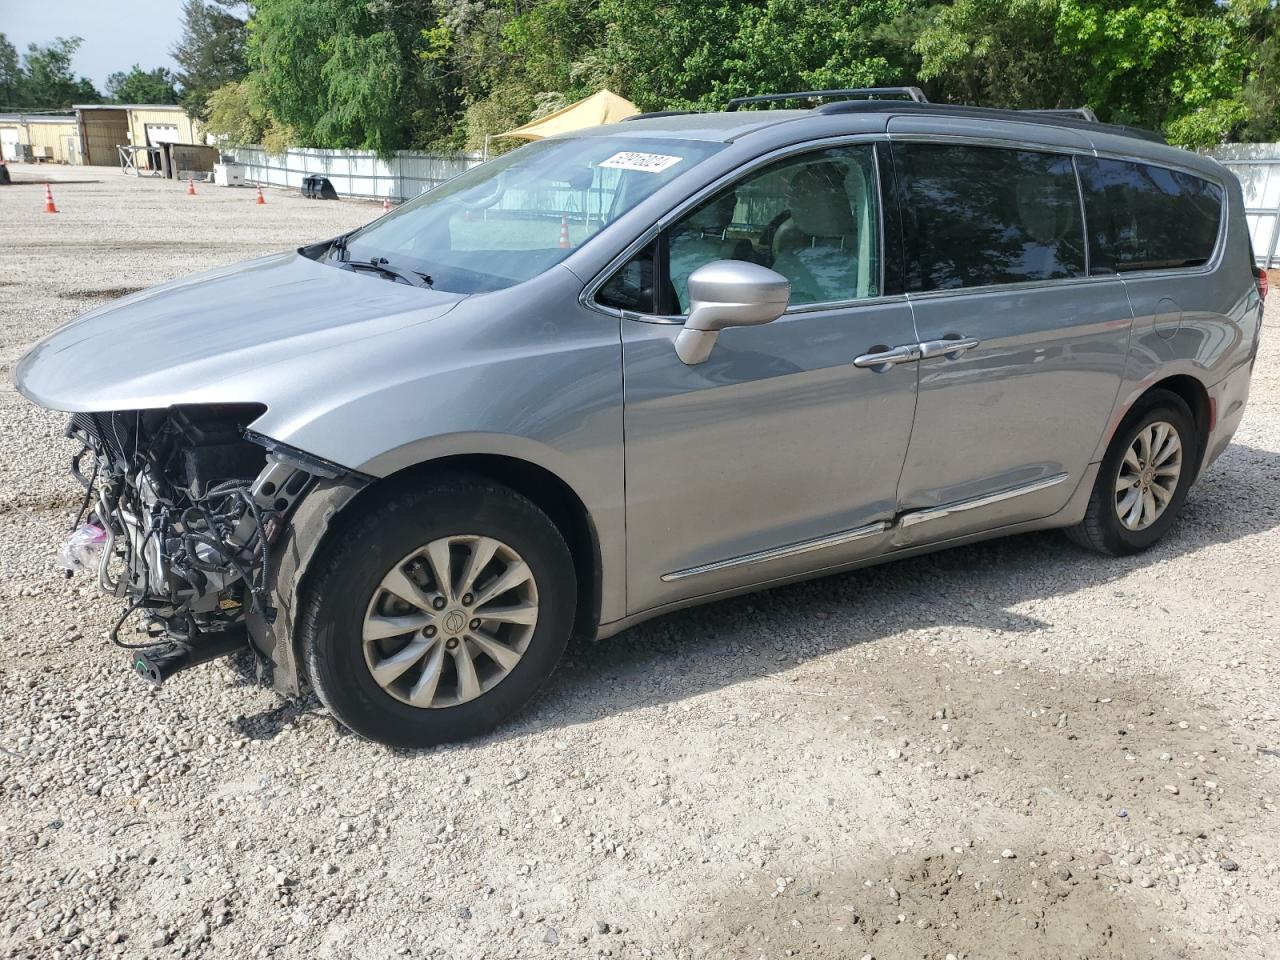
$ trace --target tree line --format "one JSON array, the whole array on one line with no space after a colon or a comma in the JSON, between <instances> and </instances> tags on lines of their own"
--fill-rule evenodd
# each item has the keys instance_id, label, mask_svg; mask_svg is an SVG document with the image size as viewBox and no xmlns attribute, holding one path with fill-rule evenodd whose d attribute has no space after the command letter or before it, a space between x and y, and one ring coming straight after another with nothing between
<instances>
[{"instance_id":1,"label":"tree line","mask_svg":"<svg viewBox=\"0 0 1280 960\"><path fill-rule=\"evenodd\" d=\"M60 37L44 45L31 43L22 55L4 34L0 32L0 110L19 111L49 111L66 110L74 104L123 103L177 103L179 99L177 76L165 67L145 71L137 63L126 71L115 72L107 77L105 95L87 77L74 75L72 60L82 41L81 37Z\"/></svg>"},{"instance_id":2,"label":"tree line","mask_svg":"<svg viewBox=\"0 0 1280 960\"><path fill-rule=\"evenodd\" d=\"M217 133L239 142L376 150L479 148L488 138L606 87L649 109L719 109L730 97L787 90L915 84L936 101L1014 108L1092 107L1103 120L1161 129L1173 143L1196 147L1228 140L1280 140L1280 11L1275 0L623 0L252 0L184 0L184 36L173 52L180 69L168 77L136 67L121 78L114 95L156 81L149 103L170 95ZM18 105L3 83L16 74L28 98L92 100L69 74L74 41L61 40L45 48L32 48L14 71L0 42L0 104Z\"/></svg>"}]
</instances>

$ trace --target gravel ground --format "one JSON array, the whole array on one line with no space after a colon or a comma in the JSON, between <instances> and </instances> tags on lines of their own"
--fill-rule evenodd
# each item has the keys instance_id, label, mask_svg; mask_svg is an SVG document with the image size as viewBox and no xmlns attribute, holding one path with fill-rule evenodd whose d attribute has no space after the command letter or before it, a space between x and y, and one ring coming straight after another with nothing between
<instances>
[{"instance_id":1,"label":"gravel ground","mask_svg":"<svg viewBox=\"0 0 1280 960\"><path fill-rule=\"evenodd\" d=\"M344 733L310 701L286 702L255 681L247 663L223 661L182 674L159 691L144 687L105 638L117 608L83 579L61 580L51 562L76 500L61 416L34 409L11 389L10 370L24 345L92 304L181 274L335 234L379 213L373 204L307 201L272 190L261 208L248 192L126 178L109 169L13 169L21 184L0 192L0 631L0 957L659 958L1273 958L1280 956L1280 675L1273 649L1280 623L1280 297L1273 297L1249 411L1234 444L1197 486L1171 536L1145 556L1114 561L1078 551L1056 533L1018 537L799 585L666 617L605 642L576 646L544 695L512 726L481 741L419 753L394 753ZM36 177L52 176L60 215L44 216Z\"/></svg>"}]
</instances>

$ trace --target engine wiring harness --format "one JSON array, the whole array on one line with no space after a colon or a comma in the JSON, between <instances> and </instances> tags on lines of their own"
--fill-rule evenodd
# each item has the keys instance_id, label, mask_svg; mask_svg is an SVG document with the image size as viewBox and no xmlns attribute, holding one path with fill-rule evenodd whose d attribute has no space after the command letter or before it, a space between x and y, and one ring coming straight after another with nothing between
<instances>
[{"instance_id":1,"label":"engine wiring harness","mask_svg":"<svg viewBox=\"0 0 1280 960\"><path fill-rule=\"evenodd\" d=\"M83 444L72 460L71 472L86 490L73 529L77 529L92 507L90 520L105 531L105 543L97 560L97 578L103 591L128 601L109 636L117 646L140 653L134 667L157 683L178 669L228 653L245 644L244 617L247 608L270 624L277 614L269 602L270 545L289 510L324 471L323 466L301 461L246 428L263 409L253 404L73 415L66 434ZM119 636L128 619L143 610L148 643L132 644ZM85 474L85 457L92 457L92 469Z\"/></svg>"}]
</instances>

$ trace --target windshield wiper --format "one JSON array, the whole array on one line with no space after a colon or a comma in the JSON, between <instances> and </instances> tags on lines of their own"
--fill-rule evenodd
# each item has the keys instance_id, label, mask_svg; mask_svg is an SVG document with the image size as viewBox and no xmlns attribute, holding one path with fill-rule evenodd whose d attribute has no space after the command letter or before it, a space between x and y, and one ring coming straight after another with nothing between
<instances>
[{"instance_id":1,"label":"windshield wiper","mask_svg":"<svg viewBox=\"0 0 1280 960\"><path fill-rule=\"evenodd\" d=\"M338 236L333 240L329 249L330 253L337 251L339 262L346 262L348 258L347 245L349 234Z\"/></svg>"},{"instance_id":2,"label":"windshield wiper","mask_svg":"<svg viewBox=\"0 0 1280 960\"><path fill-rule=\"evenodd\" d=\"M429 288L433 286L433 279L428 275L395 267L391 265L385 257L374 257L367 261L354 261L343 258L340 262L345 266L351 269L363 269L376 271L386 276L403 280L410 285Z\"/></svg>"},{"instance_id":3,"label":"windshield wiper","mask_svg":"<svg viewBox=\"0 0 1280 960\"><path fill-rule=\"evenodd\" d=\"M413 286L433 288L433 278L427 274L406 270L392 266L386 257L373 256L367 261L351 261L347 245L349 234L336 237L330 245L330 252L337 251L339 263L352 269L363 269L374 270L386 276L401 279Z\"/></svg>"}]
</instances>

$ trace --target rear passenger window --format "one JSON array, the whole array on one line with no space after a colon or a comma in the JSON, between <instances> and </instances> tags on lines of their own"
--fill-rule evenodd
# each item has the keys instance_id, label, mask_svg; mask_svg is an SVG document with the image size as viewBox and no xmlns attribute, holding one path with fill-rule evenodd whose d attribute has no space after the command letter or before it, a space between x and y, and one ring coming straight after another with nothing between
<instances>
[{"instance_id":1,"label":"rear passenger window","mask_svg":"<svg viewBox=\"0 0 1280 960\"><path fill-rule=\"evenodd\" d=\"M894 145L894 157L907 205L906 218L912 289L927 291L1075 277L1085 274L1085 245L1079 193L1071 156L1030 151L965 145L900 142Z\"/></svg>"},{"instance_id":2,"label":"rear passenger window","mask_svg":"<svg viewBox=\"0 0 1280 960\"><path fill-rule=\"evenodd\" d=\"M1192 175L1152 165L1111 159L1098 159L1082 167L1091 244L1091 269L1093 273L1125 272L1195 266L1207 263L1213 254L1221 220L1222 192L1216 184Z\"/></svg>"}]
</instances>

